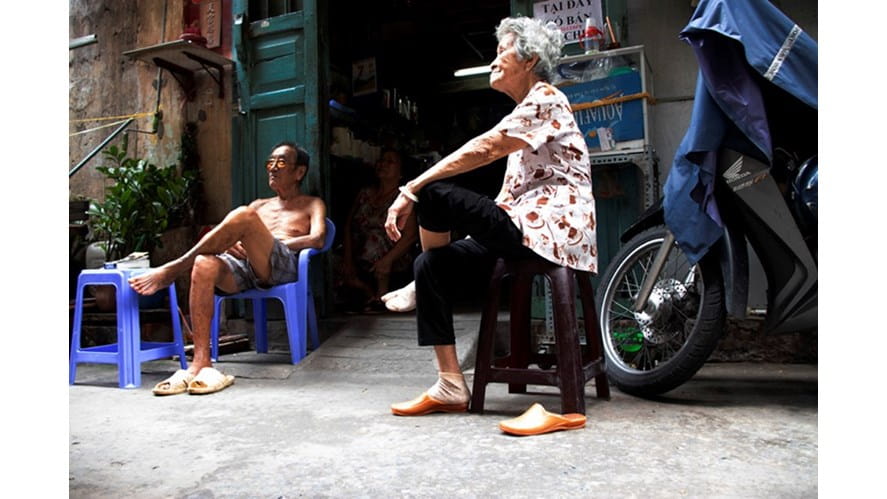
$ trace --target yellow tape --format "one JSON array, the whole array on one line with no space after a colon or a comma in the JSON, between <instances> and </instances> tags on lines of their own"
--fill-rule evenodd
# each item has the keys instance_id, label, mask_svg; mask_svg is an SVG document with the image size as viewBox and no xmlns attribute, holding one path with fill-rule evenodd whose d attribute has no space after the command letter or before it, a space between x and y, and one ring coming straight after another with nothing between
<instances>
[{"instance_id":1,"label":"yellow tape","mask_svg":"<svg viewBox=\"0 0 887 499\"><path fill-rule=\"evenodd\" d=\"M82 119L69 120L69 123L77 123L97 121L122 120L120 119L136 118L141 117L152 116L156 113L152 112L144 112L142 113L138 113L127 115L107 117L88 118Z\"/></svg>"},{"instance_id":2,"label":"yellow tape","mask_svg":"<svg viewBox=\"0 0 887 499\"><path fill-rule=\"evenodd\" d=\"M110 127L118 125L125 122L127 120L122 120L108 124L96 127L69 134L69 137L71 137L101 129Z\"/></svg>"}]
</instances>

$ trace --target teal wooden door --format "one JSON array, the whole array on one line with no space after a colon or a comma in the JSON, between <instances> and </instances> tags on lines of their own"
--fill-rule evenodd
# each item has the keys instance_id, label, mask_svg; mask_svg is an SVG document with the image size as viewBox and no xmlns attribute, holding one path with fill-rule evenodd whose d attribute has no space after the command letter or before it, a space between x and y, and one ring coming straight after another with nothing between
<instances>
[{"instance_id":1,"label":"teal wooden door","mask_svg":"<svg viewBox=\"0 0 887 499\"><path fill-rule=\"evenodd\" d=\"M307 150L311 158L310 168L302 185L302 191L328 200L328 188L326 184L327 158L323 153L322 100L325 66L320 53L319 33L320 17L316 0L286 1L264 0L235 0L232 4L234 25L232 31L232 55L236 63L237 76L235 102L237 109L232 126L233 161L232 170L233 201L235 206L246 204L259 197L270 197L274 195L267 184L264 162L274 144L285 140L293 141Z\"/></svg>"},{"instance_id":2,"label":"teal wooden door","mask_svg":"<svg viewBox=\"0 0 887 499\"><path fill-rule=\"evenodd\" d=\"M272 147L280 141L292 141L307 150L311 159L308 172L302 183L302 192L320 197L329 203L328 157L326 153L325 96L326 55L320 33L326 17L324 1L315 0L232 0L232 57L236 62L235 111L232 126L232 199L234 206L245 205L258 198L272 197L276 194L268 187L264 163ZM319 314L324 316L331 283L329 275L321 266L321 258L312 261L311 282ZM279 303L273 299L267 310L268 318L279 319L283 316Z\"/></svg>"}]
</instances>

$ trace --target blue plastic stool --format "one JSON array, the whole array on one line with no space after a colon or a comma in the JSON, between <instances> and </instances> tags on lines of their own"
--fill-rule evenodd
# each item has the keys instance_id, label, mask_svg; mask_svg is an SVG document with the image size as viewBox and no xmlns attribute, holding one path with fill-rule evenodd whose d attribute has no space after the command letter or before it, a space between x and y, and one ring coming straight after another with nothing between
<instances>
[{"instance_id":1,"label":"blue plastic stool","mask_svg":"<svg viewBox=\"0 0 887 499\"><path fill-rule=\"evenodd\" d=\"M230 295L215 295L213 319L211 325L211 358L214 362L218 360L219 330L221 303L226 299L250 299L253 305L256 351L260 353L268 353L266 299L272 298L280 300L283 305L290 349L292 364L298 364L307 354L307 339L309 335L314 349L319 347L318 329L314 299L309 280L309 265L312 257L327 251L331 248L334 241L336 230L334 223L327 217L325 241L321 249L307 248L300 250L298 257L298 281L279 285L266 289L251 289Z\"/></svg>"},{"instance_id":2,"label":"blue plastic stool","mask_svg":"<svg viewBox=\"0 0 887 499\"><path fill-rule=\"evenodd\" d=\"M187 369L181 326L178 315L178 308L174 282L168 287L174 342L141 342L139 314L139 296L130 286L128 281L130 277L144 272L149 269L88 269L81 272L77 283L69 372L69 384L75 383L77 363L94 363L117 364L119 384L120 388L138 388L141 384L141 362L171 357L178 354L182 369ZM89 285L113 285L116 289L117 343L84 348L80 346L84 288Z\"/></svg>"}]
</instances>

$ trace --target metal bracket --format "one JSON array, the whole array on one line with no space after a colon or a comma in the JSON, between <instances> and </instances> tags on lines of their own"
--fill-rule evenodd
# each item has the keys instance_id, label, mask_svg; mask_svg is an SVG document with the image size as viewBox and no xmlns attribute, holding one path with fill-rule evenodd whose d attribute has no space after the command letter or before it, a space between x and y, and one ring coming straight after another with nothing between
<instances>
[{"instance_id":1,"label":"metal bracket","mask_svg":"<svg viewBox=\"0 0 887 499\"><path fill-rule=\"evenodd\" d=\"M189 101L193 100L196 96L195 80L194 73L202 69L208 73L218 86L218 96L224 99L224 87L225 65L234 65L232 61L206 48L183 39L125 52L124 54L147 62L151 62L157 66L170 72L183 88Z\"/></svg>"},{"instance_id":2,"label":"metal bracket","mask_svg":"<svg viewBox=\"0 0 887 499\"><path fill-rule=\"evenodd\" d=\"M187 51L183 51L184 55L190 59L198 62L201 66L210 76L216 83L219 89L219 98L224 98L224 68L223 66L191 53ZM216 70L218 74L218 76L208 69L212 68Z\"/></svg>"},{"instance_id":3,"label":"metal bracket","mask_svg":"<svg viewBox=\"0 0 887 499\"><path fill-rule=\"evenodd\" d=\"M155 65L169 71L180 85L185 93L187 101L192 101L196 96L193 73L187 69L158 57L154 57L153 61Z\"/></svg>"}]
</instances>

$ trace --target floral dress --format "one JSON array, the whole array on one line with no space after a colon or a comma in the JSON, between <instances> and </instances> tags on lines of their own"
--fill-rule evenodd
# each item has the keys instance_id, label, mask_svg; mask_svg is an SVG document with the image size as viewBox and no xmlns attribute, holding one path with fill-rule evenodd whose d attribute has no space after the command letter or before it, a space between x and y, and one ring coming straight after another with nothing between
<instances>
[{"instance_id":1,"label":"floral dress","mask_svg":"<svg viewBox=\"0 0 887 499\"><path fill-rule=\"evenodd\" d=\"M517 138L527 143L526 147L509 155L502 189L495 200L506 212L523 233L523 244L541 256L557 264L583 271L597 272L596 220L589 159L585 140L574 119L567 97L555 87L545 82L538 82L508 116L502 119L494 128L504 135Z\"/></svg>"},{"instance_id":2,"label":"floral dress","mask_svg":"<svg viewBox=\"0 0 887 499\"><path fill-rule=\"evenodd\" d=\"M359 191L355 201L356 207L351 223L352 231L352 242L354 250L355 264L358 268L366 270L390 251L395 243L388 238L384 228L388 208L394 201L399 193L395 189L390 196L383 200L374 203L374 188L367 187ZM391 267L392 272L401 272L411 267L412 263L411 255L407 252L396 260Z\"/></svg>"}]
</instances>

